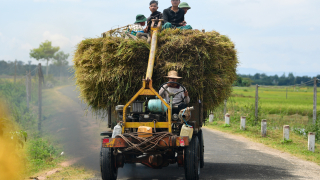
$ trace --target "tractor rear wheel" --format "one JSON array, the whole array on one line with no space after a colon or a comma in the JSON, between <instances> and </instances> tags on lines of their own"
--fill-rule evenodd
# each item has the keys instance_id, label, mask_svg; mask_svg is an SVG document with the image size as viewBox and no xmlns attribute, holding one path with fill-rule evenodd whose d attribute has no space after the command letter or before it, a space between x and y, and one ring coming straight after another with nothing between
<instances>
[{"instance_id":1,"label":"tractor rear wheel","mask_svg":"<svg viewBox=\"0 0 320 180\"><path fill-rule=\"evenodd\" d=\"M200 168L203 168L204 166L204 142L202 129L200 129L200 131L198 133L199 142L200 146Z\"/></svg>"},{"instance_id":2,"label":"tractor rear wheel","mask_svg":"<svg viewBox=\"0 0 320 180\"><path fill-rule=\"evenodd\" d=\"M102 179L105 180L116 180L117 178L118 169L117 169L115 161L115 157L113 154L113 149L111 148L101 148L100 159L100 163Z\"/></svg>"},{"instance_id":3,"label":"tractor rear wheel","mask_svg":"<svg viewBox=\"0 0 320 180\"><path fill-rule=\"evenodd\" d=\"M194 136L191 141L188 147L186 147L184 155L184 167L186 180L197 180L199 179L200 171L200 149L199 140L197 136Z\"/></svg>"}]
</instances>

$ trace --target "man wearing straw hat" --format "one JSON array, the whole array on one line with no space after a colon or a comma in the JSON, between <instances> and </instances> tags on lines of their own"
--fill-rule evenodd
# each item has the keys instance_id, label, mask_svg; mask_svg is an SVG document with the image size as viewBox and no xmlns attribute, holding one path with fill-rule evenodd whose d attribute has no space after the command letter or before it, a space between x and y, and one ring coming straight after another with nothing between
<instances>
[{"instance_id":1,"label":"man wearing straw hat","mask_svg":"<svg viewBox=\"0 0 320 180\"><path fill-rule=\"evenodd\" d=\"M184 98L184 103L188 104L190 101L187 90L184 92L183 93L183 88L177 84L173 83L169 83L165 85L159 91L159 95L165 99L167 103L168 102L169 102L170 97L167 91L171 92L169 93L173 93L182 92L173 97L173 105L179 105L182 103ZM177 80L182 78L183 77L179 77L177 71L175 71L173 70L168 72L168 76L164 76L168 78L168 82L177 82ZM168 89L167 90L166 92L164 88Z\"/></svg>"}]
</instances>

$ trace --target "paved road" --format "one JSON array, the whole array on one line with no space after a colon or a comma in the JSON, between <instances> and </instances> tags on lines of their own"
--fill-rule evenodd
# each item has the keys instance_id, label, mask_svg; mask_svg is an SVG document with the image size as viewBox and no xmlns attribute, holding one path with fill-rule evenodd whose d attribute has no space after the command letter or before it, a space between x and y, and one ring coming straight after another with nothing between
<instances>
[{"instance_id":1,"label":"paved road","mask_svg":"<svg viewBox=\"0 0 320 180\"><path fill-rule=\"evenodd\" d=\"M201 171L200 179L315 179L320 178L319 173L320 167L314 164L300 160L287 154L268 148L260 144L253 143L243 138L204 128L205 158L205 166ZM85 107L78 98L78 93L75 92L73 85L59 90L64 95L69 97L77 105L71 109L61 113L64 120L60 122L58 129L64 127L71 131L62 135L71 137L65 138L62 142L65 146L67 153L71 153L74 158L80 157L78 164L83 165L88 168L97 172L97 179L100 179L98 157L100 144L99 131L105 127L105 124L100 124L92 117L85 117L78 113ZM119 169L119 179L184 179L184 170L174 165L161 169L154 170L141 165L134 166L125 164L124 168ZM312 167L311 170L307 170L308 167ZM69 117L66 120L65 116Z\"/></svg>"}]
</instances>

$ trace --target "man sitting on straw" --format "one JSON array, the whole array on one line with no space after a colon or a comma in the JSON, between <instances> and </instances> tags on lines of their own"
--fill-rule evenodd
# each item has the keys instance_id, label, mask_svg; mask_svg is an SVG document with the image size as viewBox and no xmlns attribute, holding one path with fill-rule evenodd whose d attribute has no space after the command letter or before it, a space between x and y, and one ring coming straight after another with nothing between
<instances>
[{"instance_id":1,"label":"man sitting on straw","mask_svg":"<svg viewBox=\"0 0 320 180\"><path fill-rule=\"evenodd\" d=\"M180 2L179 8L183 9L184 10L184 14L186 14L189 9L191 9L191 7L187 4L189 3L183 2L181 4Z\"/></svg>"},{"instance_id":2,"label":"man sitting on straw","mask_svg":"<svg viewBox=\"0 0 320 180\"><path fill-rule=\"evenodd\" d=\"M149 35L148 33L144 33L144 29L143 26L145 26L145 22L147 19L144 15L140 14L139 13L136 17L136 20L134 24L130 25L129 26L127 31L126 34L128 37L136 40L137 38L150 39Z\"/></svg>"},{"instance_id":3,"label":"man sitting on straw","mask_svg":"<svg viewBox=\"0 0 320 180\"><path fill-rule=\"evenodd\" d=\"M163 19L163 16L161 12L157 11L158 9L158 1L154 0L152 0L150 3L150 4L149 8L152 14L151 14L149 18L148 16L147 22L147 26L144 31L146 32L146 33L150 31L152 22L152 19ZM157 26L157 23L155 23L155 26Z\"/></svg>"},{"instance_id":4,"label":"man sitting on straw","mask_svg":"<svg viewBox=\"0 0 320 180\"><path fill-rule=\"evenodd\" d=\"M171 28L186 29L191 29L193 28L189 25L185 25L187 24L185 20L184 19L185 11L182 9L178 7L180 3L180 0L171 0L171 2L172 6L164 10L163 13L164 22L163 29Z\"/></svg>"},{"instance_id":5,"label":"man sitting on straw","mask_svg":"<svg viewBox=\"0 0 320 180\"><path fill-rule=\"evenodd\" d=\"M167 103L170 99L168 92L167 91L168 91L171 93L176 93L183 90L184 89L177 84L173 83L169 83L165 85L159 91L159 95L165 99ZM185 103L188 104L190 101L187 90L184 93L182 92L173 97L173 105L179 105L184 102ZM178 78L179 79L183 77L179 77L177 71L169 71L168 74L168 76L164 76L168 78L168 82L177 82ZM165 87L168 90L166 91L164 90ZM184 98L184 101L183 100Z\"/></svg>"}]
</instances>

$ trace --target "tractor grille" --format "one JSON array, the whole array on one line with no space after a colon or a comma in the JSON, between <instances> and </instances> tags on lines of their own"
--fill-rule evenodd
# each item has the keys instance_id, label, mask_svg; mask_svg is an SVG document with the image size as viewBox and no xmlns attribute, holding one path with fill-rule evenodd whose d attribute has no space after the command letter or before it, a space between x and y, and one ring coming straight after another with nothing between
<instances>
[{"instance_id":1,"label":"tractor grille","mask_svg":"<svg viewBox=\"0 0 320 180\"><path fill-rule=\"evenodd\" d=\"M143 103L145 102L140 101L136 101L132 103L132 113L143 113Z\"/></svg>"}]
</instances>

